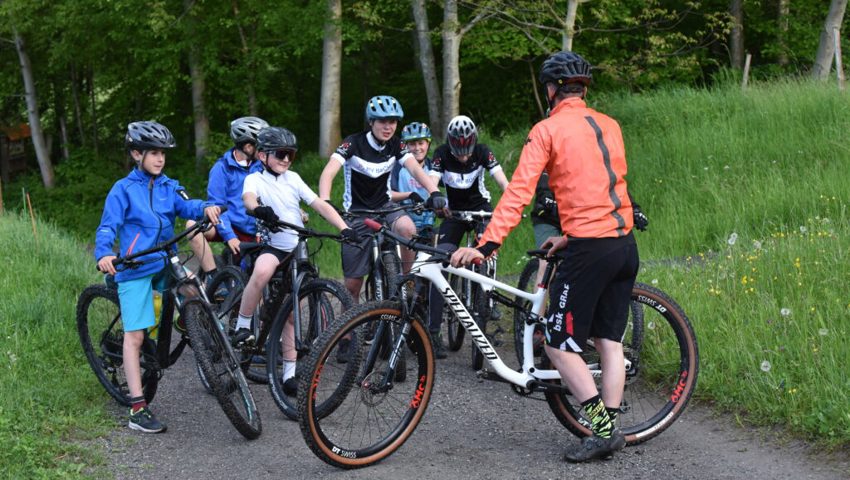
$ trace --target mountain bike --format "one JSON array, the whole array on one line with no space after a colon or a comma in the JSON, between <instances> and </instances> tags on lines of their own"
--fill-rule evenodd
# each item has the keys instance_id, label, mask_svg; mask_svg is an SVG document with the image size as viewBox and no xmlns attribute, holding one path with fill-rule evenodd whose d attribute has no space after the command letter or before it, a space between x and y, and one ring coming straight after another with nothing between
<instances>
[{"instance_id":1,"label":"mountain bike","mask_svg":"<svg viewBox=\"0 0 850 480\"><path fill-rule=\"evenodd\" d=\"M365 467L385 459L407 441L421 420L429 403L435 379L434 356L430 338L424 325L409 314L402 287L402 299L367 303L351 309L322 334L305 365L298 398L301 432L308 446L323 461L341 468ZM545 274L546 281L533 293L525 292L467 269L440 265L449 260L448 254L439 249L407 241L386 230L385 235L419 252L410 274L430 280L442 295L489 364L477 374L480 378L508 383L516 394L526 397L542 394L556 418L571 432L579 436L591 435L590 425L568 388L562 384L557 370L535 366L533 358L533 332L544 320L535 314L543 304L547 285L558 259L550 259ZM624 343L637 346L625 350L626 387L617 421L629 445L641 443L662 433L682 414L695 388L698 374L698 351L696 337L684 312L668 295L648 285L635 284L631 299L643 307L643 317L630 316L626 336L642 338L624 338ZM479 326L479 322L441 274L446 271L481 285L501 305L524 312L523 341L524 361L519 371L509 368ZM371 343L360 342L354 356L361 362L357 375L351 378L329 361L341 338L358 332L385 329L392 326L403 332L384 362ZM403 385L393 382L396 354L406 346L409 350L408 368L416 374L414 382ZM338 394L340 382L353 385L333 411L317 415L317 405L329 395ZM595 379L601 376L599 364L591 360L588 366ZM519 297L531 304L517 302L500 292ZM546 251L531 251L530 255L542 258Z\"/></svg>"},{"instance_id":2,"label":"mountain bike","mask_svg":"<svg viewBox=\"0 0 850 480\"><path fill-rule=\"evenodd\" d=\"M140 258L151 253L164 252L166 257L158 257L153 261L167 261L166 267L172 277L173 285L163 293L161 318L157 325L146 332L140 355L143 394L147 401L152 402L164 370L176 362L187 344L191 346L203 377L211 388L224 412L236 429L247 439L258 438L262 429L259 413L249 387L225 332L225 325L220 323L198 278L187 273L174 246L189 235L198 234L212 225L206 218L176 236L149 249L114 260L112 264L121 269L137 268L144 263ZM111 396L122 405L130 406L129 391L123 368L123 326L116 285L97 284L87 287L79 297L77 305L77 326L83 350L92 369L100 382ZM185 329L176 345L172 348L172 330L175 308L185 323Z\"/></svg>"},{"instance_id":3,"label":"mountain bike","mask_svg":"<svg viewBox=\"0 0 850 480\"><path fill-rule=\"evenodd\" d=\"M352 305L353 301L344 286L333 280L319 278L319 272L310 260L322 247L310 252L307 240L312 239L329 239L339 242L344 241L340 235L319 232L284 222L264 222L272 230L292 229L298 236L298 244L282 262L264 290L263 297L252 318L251 329L256 340L235 347L247 377L268 383L273 398L280 410L290 419L297 419L296 398L285 391L282 378L284 351L295 351L297 366L309 352L314 341L333 320ZM246 262L247 273L232 266L225 267L209 284L208 293L214 304L218 317L234 331L246 281L244 275L250 276L251 268L264 244L242 243L240 249Z\"/></svg>"}]
</instances>

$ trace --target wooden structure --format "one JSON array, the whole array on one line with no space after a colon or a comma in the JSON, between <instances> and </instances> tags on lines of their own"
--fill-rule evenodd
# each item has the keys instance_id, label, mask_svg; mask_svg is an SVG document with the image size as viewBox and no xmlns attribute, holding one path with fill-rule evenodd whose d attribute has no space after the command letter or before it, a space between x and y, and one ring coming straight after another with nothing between
<instances>
[{"instance_id":1,"label":"wooden structure","mask_svg":"<svg viewBox=\"0 0 850 480\"><path fill-rule=\"evenodd\" d=\"M29 139L31 135L29 125L25 124L21 124L13 127L0 127L0 176L4 183L8 183L16 174L27 170L28 149Z\"/></svg>"}]
</instances>

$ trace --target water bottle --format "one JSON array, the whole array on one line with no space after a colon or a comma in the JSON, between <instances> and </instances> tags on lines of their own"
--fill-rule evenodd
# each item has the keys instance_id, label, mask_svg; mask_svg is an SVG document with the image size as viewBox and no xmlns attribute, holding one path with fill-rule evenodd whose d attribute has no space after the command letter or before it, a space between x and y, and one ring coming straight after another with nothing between
<instances>
[{"instance_id":1,"label":"water bottle","mask_svg":"<svg viewBox=\"0 0 850 480\"><path fill-rule=\"evenodd\" d=\"M161 293L155 290L153 294L153 301L155 321L155 325L149 328L149 338L156 340L158 335L158 329L160 324L162 307L162 297Z\"/></svg>"},{"instance_id":2,"label":"water bottle","mask_svg":"<svg viewBox=\"0 0 850 480\"><path fill-rule=\"evenodd\" d=\"M182 264L181 264L178 256L174 254L170 259L175 277L179 280L184 280L187 276Z\"/></svg>"}]
</instances>

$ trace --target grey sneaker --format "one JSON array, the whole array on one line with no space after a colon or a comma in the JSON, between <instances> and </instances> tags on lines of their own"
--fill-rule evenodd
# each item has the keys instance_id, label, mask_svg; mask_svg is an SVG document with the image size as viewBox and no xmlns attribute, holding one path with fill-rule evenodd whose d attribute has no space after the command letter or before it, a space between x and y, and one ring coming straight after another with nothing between
<instances>
[{"instance_id":1,"label":"grey sneaker","mask_svg":"<svg viewBox=\"0 0 850 480\"><path fill-rule=\"evenodd\" d=\"M447 352L443 343L441 334L438 332L432 332L432 341L434 354L437 359L447 359Z\"/></svg>"},{"instance_id":2,"label":"grey sneaker","mask_svg":"<svg viewBox=\"0 0 850 480\"><path fill-rule=\"evenodd\" d=\"M564 460L573 463L577 463L599 458L609 458L616 451L622 450L625 446L625 439L623 434L619 429L615 429L610 438L603 438L596 436L592 436L583 438L580 444L570 447L564 452Z\"/></svg>"},{"instance_id":3,"label":"grey sneaker","mask_svg":"<svg viewBox=\"0 0 850 480\"><path fill-rule=\"evenodd\" d=\"M149 408L145 407L134 413L133 414L132 407L130 410L128 426L131 429L147 433L158 433L166 431L167 427L159 421L156 418Z\"/></svg>"}]
</instances>

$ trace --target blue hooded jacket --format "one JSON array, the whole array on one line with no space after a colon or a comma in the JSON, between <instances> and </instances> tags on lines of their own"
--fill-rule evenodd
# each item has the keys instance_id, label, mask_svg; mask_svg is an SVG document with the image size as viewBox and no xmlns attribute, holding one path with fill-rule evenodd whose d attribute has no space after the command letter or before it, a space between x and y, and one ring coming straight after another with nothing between
<instances>
[{"instance_id":1,"label":"blue hooded jacket","mask_svg":"<svg viewBox=\"0 0 850 480\"><path fill-rule=\"evenodd\" d=\"M198 200L189 200L184 188L176 181L164 175L154 177L138 169L134 169L124 178L116 182L107 196L101 222L96 233L94 256L96 260L108 255L114 255L113 246L117 237L119 244L119 256L126 256L152 247L158 243L170 239L174 234L174 221L176 216L183 218L197 220L203 218L205 207L212 204ZM138 268L119 271L115 277L115 282L120 282L139 278L159 272L165 265L166 252L157 252L138 259L145 263Z\"/></svg>"},{"instance_id":2,"label":"blue hooded jacket","mask_svg":"<svg viewBox=\"0 0 850 480\"><path fill-rule=\"evenodd\" d=\"M255 160L245 168L238 164L231 149L226 152L216 162L210 171L207 193L207 200L215 205L224 205L229 208L221 217L221 223L215 227L225 242L237 237L232 228L251 235L256 234L256 222L254 218L247 215L242 198L244 180L247 175L264 170L260 160Z\"/></svg>"}]
</instances>

